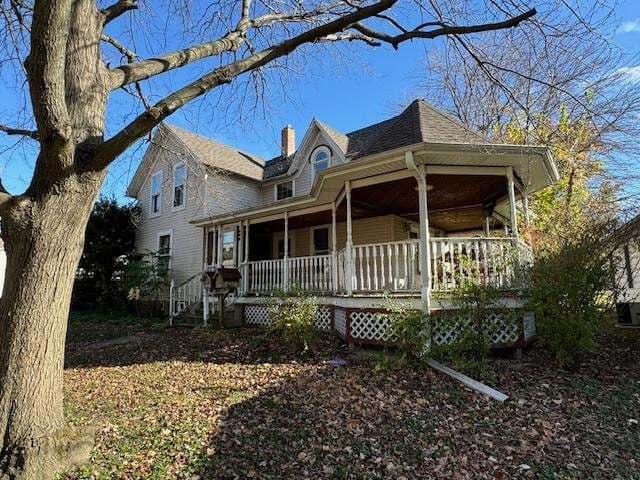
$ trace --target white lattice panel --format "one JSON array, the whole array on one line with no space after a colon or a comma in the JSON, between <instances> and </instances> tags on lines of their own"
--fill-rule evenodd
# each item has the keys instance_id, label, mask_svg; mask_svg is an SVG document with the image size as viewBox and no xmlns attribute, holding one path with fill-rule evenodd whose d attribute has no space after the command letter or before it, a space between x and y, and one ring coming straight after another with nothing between
<instances>
[{"instance_id":1,"label":"white lattice panel","mask_svg":"<svg viewBox=\"0 0 640 480\"><path fill-rule=\"evenodd\" d=\"M468 328L474 328L470 318L456 318L458 320L436 321L433 327L432 339L432 343L436 345L450 344L454 342L463 331Z\"/></svg>"},{"instance_id":2,"label":"white lattice panel","mask_svg":"<svg viewBox=\"0 0 640 480\"><path fill-rule=\"evenodd\" d=\"M268 326L272 323L269 315L269 310L268 306L262 305L245 305L244 310L244 319L245 323L249 325Z\"/></svg>"},{"instance_id":3,"label":"white lattice panel","mask_svg":"<svg viewBox=\"0 0 640 480\"><path fill-rule=\"evenodd\" d=\"M315 324L315 328L319 330L327 331L331 330L331 308L326 305L319 305L316 313Z\"/></svg>"},{"instance_id":4,"label":"white lattice panel","mask_svg":"<svg viewBox=\"0 0 640 480\"><path fill-rule=\"evenodd\" d=\"M356 311L351 313L350 320L350 336L355 339L359 340L382 341L393 341L394 339L391 327L391 320L389 315L378 312Z\"/></svg>"},{"instance_id":5,"label":"white lattice panel","mask_svg":"<svg viewBox=\"0 0 640 480\"><path fill-rule=\"evenodd\" d=\"M342 309L336 308L334 311L334 327L337 332L344 338L346 334L346 312Z\"/></svg>"},{"instance_id":6,"label":"white lattice panel","mask_svg":"<svg viewBox=\"0 0 640 480\"><path fill-rule=\"evenodd\" d=\"M525 312L523 316L523 322L524 340L527 341L536 336L537 331L536 330L535 316L534 316L533 312Z\"/></svg>"},{"instance_id":7,"label":"white lattice panel","mask_svg":"<svg viewBox=\"0 0 640 480\"><path fill-rule=\"evenodd\" d=\"M491 312L486 320L485 327L489 333L491 344L507 344L517 342L519 335L518 323L513 316L500 312ZM464 330L470 329L475 332L477 327L471 319L459 317L458 320L437 322L434 326L432 341L435 345L452 344Z\"/></svg>"}]
</instances>

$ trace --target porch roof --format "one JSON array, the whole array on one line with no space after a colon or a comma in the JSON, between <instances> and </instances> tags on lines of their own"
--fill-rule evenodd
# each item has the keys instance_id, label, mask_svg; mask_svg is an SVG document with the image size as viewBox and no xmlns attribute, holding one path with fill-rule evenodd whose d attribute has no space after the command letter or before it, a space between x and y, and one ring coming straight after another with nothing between
<instances>
[{"instance_id":1,"label":"porch roof","mask_svg":"<svg viewBox=\"0 0 640 480\"><path fill-rule=\"evenodd\" d=\"M387 182L391 179L411 178L415 173L407 167L404 156L405 152L412 152L416 165L425 165L427 169L427 176L451 173L470 176L502 175L505 167L512 167L518 183L530 193L534 192L551 184L558 180L559 175L549 149L545 147L498 144L419 143L336 166L320 172L316 177L310 193L275 203L197 219L190 222L199 226L222 223L230 223L243 220L264 222L278 218L287 212L293 215L302 215L332 208L332 203L340 198L346 180L353 181L353 188Z\"/></svg>"}]
</instances>

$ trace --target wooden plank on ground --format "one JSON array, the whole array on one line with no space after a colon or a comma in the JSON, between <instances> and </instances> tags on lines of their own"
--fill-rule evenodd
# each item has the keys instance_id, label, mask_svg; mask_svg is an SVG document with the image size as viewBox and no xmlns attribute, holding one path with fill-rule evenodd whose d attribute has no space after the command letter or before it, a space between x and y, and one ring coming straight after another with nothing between
<instances>
[{"instance_id":1,"label":"wooden plank on ground","mask_svg":"<svg viewBox=\"0 0 640 480\"><path fill-rule=\"evenodd\" d=\"M427 363L430 367L455 379L459 381L468 387L479 392L489 396L501 402L503 402L509 398L507 395L469 377L446 366L432 359L428 359Z\"/></svg>"}]
</instances>

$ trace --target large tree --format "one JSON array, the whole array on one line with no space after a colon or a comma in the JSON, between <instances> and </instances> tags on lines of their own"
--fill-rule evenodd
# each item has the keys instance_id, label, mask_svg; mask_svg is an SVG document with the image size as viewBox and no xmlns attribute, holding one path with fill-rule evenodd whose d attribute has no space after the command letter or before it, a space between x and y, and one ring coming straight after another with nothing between
<instances>
[{"instance_id":1,"label":"large tree","mask_svg":"<svg viewBox=\"0 0 640 480\"><path fill-rule=\"evenodd\" d=\"M97 0L0 0L0 62L3 78L14 77L13 88L27 91L24 104L29 115L17 115L19 126L0 122L0 131L10 135L20 135L37 143L35 166L30 183L22 194L12 194L0 185L0 213L3 237L8 256L6 279L0 309L0 478L50 478L62 467L85 456L91 441L66 427L62 407L62 385L64 342L72 285L82 248L87 221L110 164L172 113L197 98L242 76L262 73L302 47L324 42L360 42L367 46L390 45L395 48L405 41L449 36L457 42L466 37L470 43L479 33L517 27L557 35L581 21L569 0L450 0L408 1L401 5L395 0L233 0L229 2L170 0L137 4L136 0L118 0L110 5ZM106 108L115 93L124 89L141 98L145 82L153 84L153 77L163 78L163 85L174 85L175 90L150 105L145 101L137 116L125 125L106 125ZM181 47L167 53L153 52L143 60L117 36L124 21L130 31L146 32L159 25L171 25L170 39L150 38L146 48L182 41ZM533 3L555 13L552 25L537 21ZM108 64L104 46L121 52L124 64ZM179 36L173 26L181 24L190 26ZM568 32L577 36L590 34L587 28Z\"/></svg>"}]
</instances>

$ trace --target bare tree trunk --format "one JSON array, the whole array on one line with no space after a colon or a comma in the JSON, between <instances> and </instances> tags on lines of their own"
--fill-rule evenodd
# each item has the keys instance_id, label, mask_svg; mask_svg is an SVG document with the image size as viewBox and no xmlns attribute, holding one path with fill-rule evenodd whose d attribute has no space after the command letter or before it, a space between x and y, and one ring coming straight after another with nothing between
<instances>
[{"instance_id":1,"label":"bare tree trunk","mask_svg":"<svg viewBox=\"0 0 640 480\"><path fill-rule=\"evenodd\" d=\"M86 225L105 175L105 170L81 173L81 166L93 157L103 143L104 113L108 92L105 67L101 60L98 44L104 21L93 0L76 0L69 3L69 9L56 20L69 26L64 46L65 55L56 77L42 70L43 55L53 43L46 43L42 48L35 45L25 64L30 78L31 94L37 116L48 120L40 134L41 146L32 183L24 196L15 197L3 213L3 236L7 252L7 276L0 305L0 479L48 479L64 468L87 458L93 443L93 435L71 430L65 423L63 412L63 375L64 347L73 282L83 247ZM43 102L45 91L54 101ZM43 42L59 42L57 37ZM34 29L43 27L34 21Z\"/></svg>"},{"instance_id":2,"label":"bare tree trunk","mask_svg":"<svg viewBox=\"0 0 640 480\"><path fill-rule=\"evenodd\" d=\"M75 272L82 251L85 227L102 180L102 175L94 175L94 178L68 179L61 191L52 193L35 202L16 207L3 221L5 243L8 254L7 279L0 305L0 463L0 478L38 479L51 477L59 470L88 456L93 440L76 432L72 432L64 425L62 392L64 347L69 307Z\"/></svg>"}]
</instances>

